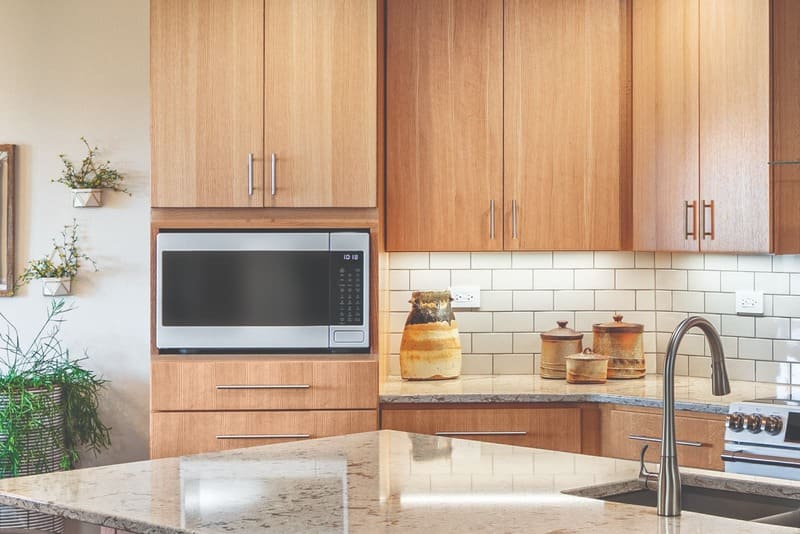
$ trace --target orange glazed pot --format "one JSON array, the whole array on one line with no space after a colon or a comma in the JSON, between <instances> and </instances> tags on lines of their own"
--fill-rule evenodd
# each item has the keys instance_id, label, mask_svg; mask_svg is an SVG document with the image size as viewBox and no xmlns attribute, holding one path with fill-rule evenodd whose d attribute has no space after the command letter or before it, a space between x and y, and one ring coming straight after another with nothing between
<instances>
[{"instance_id":1,"label":"orange glazed pot","mask_svg":"<svg viewBox=\"0 0 800 534\"><path fill-rule=\"evenodd\" d=\"M462 359L459 333L451 305L452 299L449 291L414 291L410 301L412 308L408 315L401 340L400 355L401 378L409 380L437 380L455 378L460 375Z\"/></svg>"}]
</instances>

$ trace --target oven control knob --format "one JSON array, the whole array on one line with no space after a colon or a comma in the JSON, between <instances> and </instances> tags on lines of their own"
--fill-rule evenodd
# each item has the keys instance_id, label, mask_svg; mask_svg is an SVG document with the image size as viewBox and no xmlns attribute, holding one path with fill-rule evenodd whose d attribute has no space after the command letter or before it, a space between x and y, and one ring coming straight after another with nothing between
<instances>
[{"instance_id":1,"label":"oven control knob","mask_svg":"<svg viewBox=\"0 0 800 534\"><path fill-rule=\"evenodd\" d=\"M776 415L764 417L762 423L762 429L768 434L772 435L776 435L780 433L783 427L783 423L781 417Z\"/></svg>"},{"instance_id":2,"label":"oven control knob","mask_svg":"<svg viewBox=\"0 0 800 534\"><path fill-rule=\"evenodd\" d=\"M726 416L726 424L728 428L736 432L742 431L744 427L745 415L740 412L734 412Z\"/></svg>"},{"instance_id":3,"label":"oven control knob","mask_svg":"<svg viewBox=\"0 0 800 534\"><path fill-rule=\"evenodd\" d=\"M752 414L747 416L745 421L746 427L751 433L757 433L761 432L762 420L761 415L757 414Z\"/></svg>"}]
</instances>

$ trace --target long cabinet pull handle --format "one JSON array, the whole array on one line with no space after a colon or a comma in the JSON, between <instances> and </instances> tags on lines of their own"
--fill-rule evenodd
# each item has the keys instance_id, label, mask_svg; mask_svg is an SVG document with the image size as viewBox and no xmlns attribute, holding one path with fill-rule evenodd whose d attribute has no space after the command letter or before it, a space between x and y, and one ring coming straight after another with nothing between
<instances>
[{"instance_id":1,"label":"long cabinet pull handle","mask_svg":"<svg viewBox=\"0 0 800 534\"><path fill-rule=\"evenodd\" d=\"M216 390L283 390L306 389L312 387L308 384L256 384L252 385L240 384L232 384L230 385L216 385Z\"/></svg>"},{"instance_id":2,"label":"long cabinet pull handle","mask_svg":"<svg viewBox=\"0 0 800 534\"><path fill-rule=\"evenodd\" d=\"M253 170L254 154L249 152L248 157L248 196L252 196L254 188L253 175Z\"/></svg>"},{"instance_id":3,"label":"long cabinet pull handle","mask_svg":"<svg viewBox=\"0 0 800 534\"><path fill-rule=\"evenodd\" d=\"M702 213L703 213L701 226L702 230L702 238L704 239L708 236L711 240L715 240L715 204L714 199L708 202L704 201L702 203ZM710 211L710 231L706 231L706 225L707 219L705 213L707 209Z\"/></svg>"},{"instance_id":4,"label":"long cabinet pull handle","mask_svg":"<svg viewBox=\"0 0 800 534\"><path fill-rule=\"evenodd\" d=\"M495 203L494 199L490 199L490 239L493 240L495 239Z\"/></svg>"},{"instance_id":5,"label":"long cabinet pull handle","mask_svg":"<svg viewBox=\"0 0 800 534\"><path fill-rule=\"evenodd\" d=\"M721 459L726 462L739 462L781 467L787 467L800 468L800 460L792 458L781 457L765 456L739 451L729 451L721 454Z\"/></svg>"},{"instance_id":6,"label":"long cabinet pull handle","mask_svg":"<svg viewBox=\"0 0 800 534\"><path fill-rule=\"evenodd\" d=\"M684 227L685 239L692 238L697 241L697 201L695 200L691 202L685 201ZM692 228L689 232L689 210L691 210L691 224Z\"/></svg>"},{"instance_id":7,"label":"long cabinet pull handle","mask_svg":"<svg viewBox=\"0 0 800 534\"><path fill-rule=\"evenodd\" d=\"M444 436L442 437L451 436L520 436L527 435L527 431L443 431L434 433L437 436Z\"/></svg>"},{"instance_id":8,"label":"long cabinet pull handle","mask_svg":"<svg viewBox=\"0 0 800 534\"><path fill-rule=\"evenodd\" d=\"M512 235L512 239L517 239L517 204L516 200L512 200Z\"/></svg>"},{"instance_id":9,"label":"long cabinet pull handle","mask_svg":"<svg viewBox=\"0 0 800 534\"><path fill-rule=\"evenodd\" d=\"M767 162L769 166L770 165L796 165L800 164L800 160L780 160L776 161L771 161Z\"/></svg>"},{"instance_id":10,"label":"long cabinet pull handle","mask_svg":"<svg viewBox=\"0 0 800 534\"><path fill-rule=\"evenodd\" d=\"M259 439L306 439L312 436L309 434L225 434L221 435L217 435L216 440L236 440Z\"/></svg>"},{"instance_id":11,"label":"long cabinet pull handle","mask_svg":"<svg viewBox=\"0 0 800 534\"><path fill-rule=\"evenodd\" d=\"M628 438L632 440L642 441L647 442L659 443L663 442L661 438L639 435L629 435ZM696 447L702 447L705 445L701 442L693 441L688 441L676 440L676 444L685 446Z\"/></svg>"},{"instance_id":12,"label":"long cabinet pull handle","mask_svg":"<svg viewBox=\"0 0 800 534\"><path fill-rule=\"evenodd\" d=\"M275 197L276 193L276 169L277 157L276 153L272 153L271 156L271 196Z\"/></svg>"}]
</instances>

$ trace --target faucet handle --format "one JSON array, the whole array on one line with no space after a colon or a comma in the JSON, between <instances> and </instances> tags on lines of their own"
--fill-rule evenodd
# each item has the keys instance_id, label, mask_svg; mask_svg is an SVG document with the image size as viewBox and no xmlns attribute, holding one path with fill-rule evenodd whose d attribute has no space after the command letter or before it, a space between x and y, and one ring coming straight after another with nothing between
<instances>
[{"instance_id":1,"label":"faucet handle","mask_svg":"<svg viewBox=\"0 0 800 534\"><path fill-rule=\"evenodd\" d=\"M648 471L645 465L645 455L649 445L645 444L642 448L640 454L640 467L638 477L639 480L644 483L646 489L649 489L648 485L650 481L657 482L658 478L658 473Z\"/></svg>"}]
</instances>

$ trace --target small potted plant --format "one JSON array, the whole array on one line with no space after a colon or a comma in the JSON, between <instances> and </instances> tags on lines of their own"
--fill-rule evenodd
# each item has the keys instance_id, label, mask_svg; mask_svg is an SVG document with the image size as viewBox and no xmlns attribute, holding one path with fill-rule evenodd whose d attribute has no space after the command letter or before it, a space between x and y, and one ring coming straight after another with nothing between
<instances>
[{"instance_id":1,"label":"small potted plant","mask_svg":"<svg viewBox=\"0 0 800 534\"><path fill-rule=\"evenodd\" d=\"M81 252L78 247L78 227L77 222L73 220L72 226L65 226L61 233L61 241L59 242L53 239L53 249L47 257L30 261L18 280L17 287L21 286L35 279L42 279L42 291L44 296L60 296L70 294L72 278L76 276L83 260L90 262L97 272L97 267L95 261L87 255Z\"/></svg>"},{"instance_id":2,"label":"small potted plant","mask_svg":"<svg viewBox=\"0 0 800 534\"><path fill-rule=\"evenodd\" d=\"M89 450L96 453L110 446L110 428L103 423L98 412L100 395L107 382L83 365L86 357L74 359L62 344L59 334L67 312L73 308L66 307L63 299L51 303L45 322L31 341L22 341L16 327L6 316L0 313L0 364L0 477L14 477L70 469L78 464L81 452ZM59 530L63 519L1 505L0 510L0 528L23 526Z\"/></svg>"},{"instance_id":3,"label":"small potted plant","mask_svg":"<svg viewBox=\"0 0 800 534\"><path fill-rule=\"evenodd\" d=\"M61 177L51 181L63 184L72 189L73 199L73 207L102 207L102 193L104 189L109 189L130 194L122 183L124 177L110 165L110 161L99 163L95 160L99 148L91 147L85 138L81 136L81 140L85 145L88 152L81 162L80 166L76 167L64 154L58 154L64 165Z\"/></svg>"}]
</instances>

